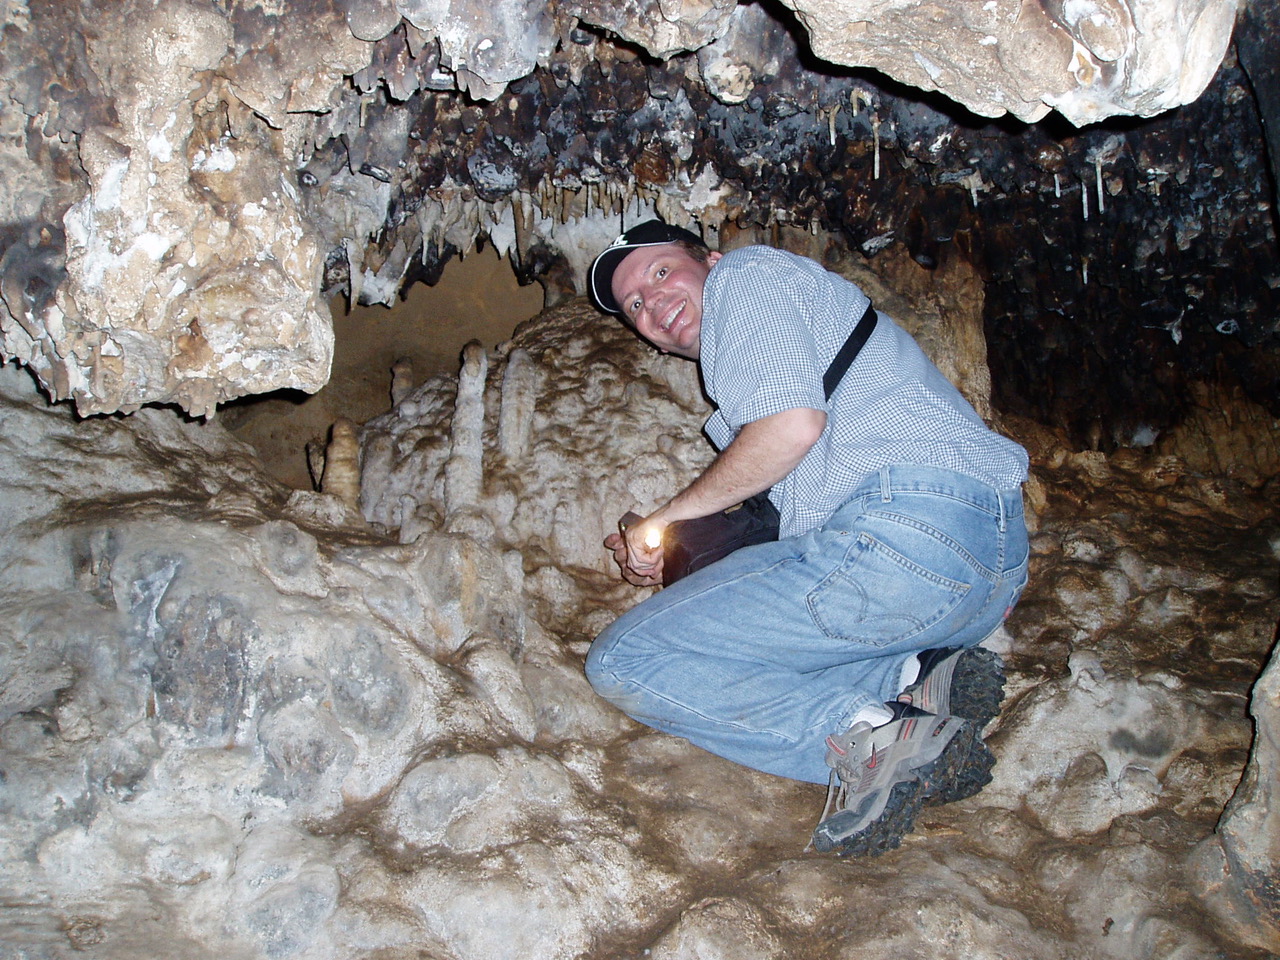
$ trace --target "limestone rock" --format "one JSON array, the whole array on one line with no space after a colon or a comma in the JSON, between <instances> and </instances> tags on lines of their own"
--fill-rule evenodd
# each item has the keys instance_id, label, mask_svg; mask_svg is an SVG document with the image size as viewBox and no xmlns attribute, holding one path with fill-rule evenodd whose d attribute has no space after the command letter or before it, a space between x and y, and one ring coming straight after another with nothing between
<instances>
[{"instance_id":1,"label":"limestone rock","mask_svg":"<svg viewBox=\"0 0 1280 960\"><path fill-rule=\"evenodd\" d=\"M1248 767L1213 836L1204 840L1194 854L1190 867L1203 895L1233 935L1250 944L1275 954L1280 948L1280 829L1277 825L1276 788L1278 751L1276 734L1280 699L1280 661L1275 653L1253 691L1251 707L1256 734Z\"/></svg>"},{"instance_id":2,"label":"limestone rock","mask_svg":"<svg viewBox=\"0 0 1280 960\"><path fill-rule=\"evenodd\" d=\"M946 8L934 4L908 5L874 0L784 0L807 28L815 53L824 59L853 66L871 66L919 89L942 91L980 115L995 117L1007 112L1031 122L1054 109L1078 125L1123 112L1148 117L1197 96L1208 83L1226 51L1235 22L1235 6L1203 0L1172 4L1161 0L1101 0L1084 3L1051 2L1032 7L1010 0L986 3L979 8Z\"/></svg>"},{"instance_id":3,"label":"limestone rock","mask_svg":"<svg viewBox=\"0 0 1280 960\"><path fill-rule=\"evenodd\" d=\"M337 283L357 303L389 303L417 268L489 237L502 251L515 250L523 271L554 260L569 276L541 278L548 288L581 287L588 256L616 233L617 215L639 200L678 221L694 217L712 230L748 209L744 188L696 156L705 132L687 86L696 82L759 125L810 112L835 146L839 127L857 162L867 127L859 91L806 75L794 36L762 7L719 0L547 3L299 0L222 7L185 1L37 5L7 0L3 85L0 149L9 175L0 194L0 354L32 367L50 394L91 415L171 402L200 417L234 397L286 388L315 391L329 378L333 334L322 287ZM1236 5L1205 0L1095 0L1027 6L1004 0L978 8L796 0L791 4L818 56L837 66L869 66L923 90L939 90L980 115L1037 119L1054 108L1079 125L1117 114L1149 116L1196 98L1224 60ZM551 87L582 78L593 60L604 77L635 54L600 35L639 46L665 65L645 71L647 100L588 109L581 129L568 136L565 111L529 105ZM450 115L474 132L468 99L498 105L495 131L454 170L439 169L418 149L437 116ZM637 157L605 158L617 113L650 123L658 138ZM734 163L763 164L748 134L734 134ZM991 186L967 166L961 176L976 197ZM880 125L894 126L877 113L871 117L879 177ZM756 88L786 75L784 90L764 96Z\"/></svg>"},{"instance_id":4,"label":"limestone rock","mask_svg":"<svg viewBox=\"0 0 1280 960\"><path fill-rule=\"evenodd\" d=\"M993 784L966 802L925 810L900 849L875 860L841 861L804 851L825 791L740 768L634 724L593 694L581 670L590 636L644 593L620 583L598 541L621 508L665 496L710 453L696 433L704 408L690 364L660 356L575 302L531 322L491 358L491 375L472 384L480 476L466 530L447 525L443 500L458 382L431 378L364 431L367 526L346 523L336 496L289 496L219 424L185 421L165 409L88 422L42 400L27 371L0 367L0 851L6 865L0 940L34 956L333 959L423 953L469 960L518 958L888 956L1191 958L1240 955L1267 942L1275 833L1266 789L1274 735L1274 668L1256 686L1254 738L1242 706L1274 641L1276 504L1263 492L1139 451L1079 458L1048 453L1036 461L1041 497L1030 586L1000 637L1010 684L989 741L1000 761ZM1250 756L1252 768L1223 822L1218 819ZM1208 858L1188 864L1185 853L1201 843Z\"/></svg>"},{"instance_id":5,"label":"limestone rock","mask_svg":"<svg viewBox=\"0 0 1280 960\"><path fill-rule=\"evenodd\" d=\"M117 76L121 86L113 102L116 125L84 131L79 153L87 178L87 193L66 212L67 282L57 307L50 307L51 336L84 338L95 352L35 365L55 383L59 396L74 396L82 412L110 411L170 399L199 415L211 414L216 403L246 393L286 386L314 390L327 379L333 343L326 309L317 296L321 252L300 216L284 158L263 128L200 99L197 75L219 65L232 43L233 26L222 14L176 2L137 16L119 11L132 22L130 32L110 32L89 47L89 68L100 76ZM121 75L115 64L129 64L130 73Z\"/></svg>"},{"instance_id":6,"label":"limestone rock","mask_svg":"<svg viewBox=\"0 0 1280 960\"><path fill-rule=\"evenodd\" d=\"M640 0L631 0L627 3L581 2L580 16L585 21L612 31L644 48L657 58L664 59L678 53L696 50L718 39L727 29L736 4L725 0L684 0L680 2L644 2Z\"/></svg>"}]
</instances>

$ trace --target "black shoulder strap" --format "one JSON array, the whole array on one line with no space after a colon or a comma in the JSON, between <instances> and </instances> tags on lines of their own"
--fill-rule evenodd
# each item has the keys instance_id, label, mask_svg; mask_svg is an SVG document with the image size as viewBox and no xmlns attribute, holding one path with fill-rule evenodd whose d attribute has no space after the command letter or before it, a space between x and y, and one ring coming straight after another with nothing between
<instances>
[{"instance_id":1,"label":"black shoulder strap","mask_svg":"<svg viewBox=\"0 0 1280 960\"><path fill-rule=\"evenodd\" d=\"M870 301L863 315L833 360L823 377L825 397L829 399L850 366L873 332L877 321L877 315Z\"/></svg>"}]
</instances>

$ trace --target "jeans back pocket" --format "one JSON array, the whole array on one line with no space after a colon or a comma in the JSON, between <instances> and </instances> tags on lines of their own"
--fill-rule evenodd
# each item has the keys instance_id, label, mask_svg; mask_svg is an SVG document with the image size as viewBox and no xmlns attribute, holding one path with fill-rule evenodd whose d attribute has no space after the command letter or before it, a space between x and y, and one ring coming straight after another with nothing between
<instances>
[{"instance_id":1,"label":"jeans back pocket","mask_svg":"<svg viewBox=\"0 0 1280 960\"><path fill-rule=\"evenodd\" d=\"M807 597L808 610L813 621L826 636L877 647L887 647L912 638L942 623L959 606L969 593L972 585L940 574L901 554L865 532L860 534L842 563L820 581Z\"/></svg>"}]
</instances>

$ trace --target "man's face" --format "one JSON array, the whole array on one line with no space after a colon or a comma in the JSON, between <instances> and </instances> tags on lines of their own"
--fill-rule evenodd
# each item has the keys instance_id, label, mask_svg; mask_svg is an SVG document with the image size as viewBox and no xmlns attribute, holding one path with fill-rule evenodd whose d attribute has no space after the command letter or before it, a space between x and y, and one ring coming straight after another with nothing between
<instances>
[{"instance_id":1,"label":"man's face","mask_svg":"<svg viewBox=\"0 0 1280 960\"><path fill-rule=\"evenodd\" d=\"M699 262L682 247L673 243L635 249L624 258L614 273L611 289L626 318L641 336L662 350L695 360L699 357L703 290L710 268L722 255L717 252L710 253L707 262Z\"/></svg>"}]
</instances>

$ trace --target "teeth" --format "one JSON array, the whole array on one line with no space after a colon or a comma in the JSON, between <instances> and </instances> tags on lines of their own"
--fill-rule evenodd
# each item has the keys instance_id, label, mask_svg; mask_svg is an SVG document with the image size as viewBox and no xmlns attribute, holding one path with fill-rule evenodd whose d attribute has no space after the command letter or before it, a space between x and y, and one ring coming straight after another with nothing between
<instances>
[{"instance_id":1,"label":"teeth","mask_svg":"<svg viewBox=\"0 0 1280 960\"><path fill-rule=\"evenodd\" d=\"M661 324L661 328L664 332L668 331L675 320L682 306L677 306L671 311Z\"/></svg>"}]
</instances>

